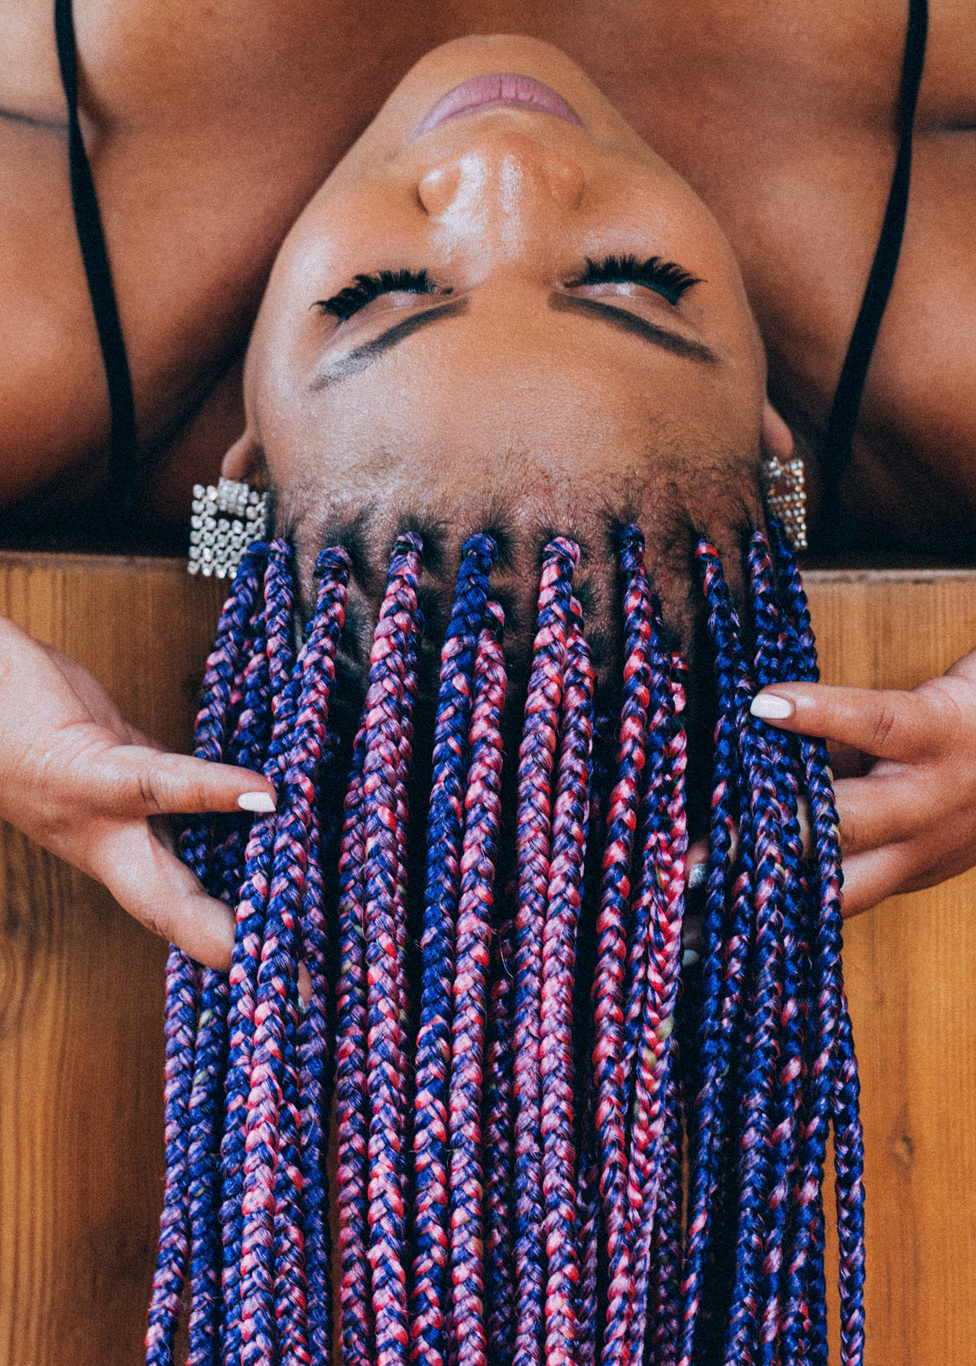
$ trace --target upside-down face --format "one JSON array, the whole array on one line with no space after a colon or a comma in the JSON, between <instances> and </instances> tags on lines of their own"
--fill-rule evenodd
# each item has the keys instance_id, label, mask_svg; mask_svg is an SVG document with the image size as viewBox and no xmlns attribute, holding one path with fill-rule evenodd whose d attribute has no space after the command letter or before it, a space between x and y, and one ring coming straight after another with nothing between
<instances>
[{"instance_id":1,"label":"upside-down face","mask_svg":"<svg viewBox=\"0 0 976 1366\"><path fill-rule=\"evenodd\" d=\"M531 630L540 549L554 532L577 539L584 554L578 577L589 629L599 633L616 596L609 534L625 521L640 523L667 614L688 634L689 549L702 526L736 564L742 531L762 521L757 476L762 431L777 441L776 417L764 409L765 361L731 249L700 199L634 132L566 55L534 40L507 37L463 39L431 52L411 71L301 216L279 254L256 328L247 368L248 431L225 461L225 474L268 481L276 496L278 526L293 537L306 590L316 552L340 539L355 551L351 605L373 606L395 532L411 525L423 530L432 577L449 594L460 546L475 530L493 530L503 550L496 578L508 605L507 643L516 648Z\"/></svg>"}]
</instances>

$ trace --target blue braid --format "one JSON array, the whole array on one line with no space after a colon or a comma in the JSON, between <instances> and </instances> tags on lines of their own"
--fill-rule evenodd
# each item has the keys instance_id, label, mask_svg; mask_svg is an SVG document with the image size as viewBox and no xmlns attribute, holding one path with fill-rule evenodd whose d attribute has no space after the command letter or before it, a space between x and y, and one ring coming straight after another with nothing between
<instances>
[{"instance_id":1,"label":"blue braid","mask_svg":"<svg viewBox=\"0 0 976 1366\"><path fill-rule=\"evenodd\" d=\"M167 969L166 1075L166 1155L167 1179L161 1222L160 1246L147 1331L147 1363L151 1366L171 1366L184 1278L193 1234L188 1203L195 1195L194 1212L202 1234L208 1229L209 1217L190 1169L190 1153L196 1161L199 1149L194 1147L190 1103L194 1088L194 1047L199 1006L200 972L188 957L175 947L170 954ZM257 599L265 546L254 546L244 559L224 609L204 678L204 700L196 726L195 754L210 761L219 761L228 738L230 701L243 656L248 627ZM181 854L198 877L206 880L211 826L205 817L190 822L181 844ZM213 1120L198 1090L198 1104L203 1104L203 1149L209 1146L207 1127ZM210 1059L205 1055L205 1076L210 1077ZM193 1268L202 1280L206 1272Z\"/></svg>"},{"instance_id":2,"label":"blue braid","mask_svg":"<svg viewBox=\"0 0 976 1366\"><path fill-rule=\"evenodd\" d=\"M448 1247L447 1122L455 925L460 884L462 810L477 639L484 617L496 547L490 537L478 535L464 544L452 614L444 641L434 738L432 787L428 823L426 885L421 942L422 957L420 1018L416 1049L416 1083L414 1153L416 1196L412 1357L428 1366L440 1366L444 1353L444 1319Z\"/></svg>"}]
</instances>

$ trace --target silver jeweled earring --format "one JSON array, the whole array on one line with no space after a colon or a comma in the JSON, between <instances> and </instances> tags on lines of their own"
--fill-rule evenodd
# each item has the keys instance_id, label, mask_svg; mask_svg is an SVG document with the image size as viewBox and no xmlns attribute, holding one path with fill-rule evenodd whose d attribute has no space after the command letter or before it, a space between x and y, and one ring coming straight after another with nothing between
<instances>
[{"instance_id":1,"label":"silver jeweled earring","mask_svg":"<svg viewBox=\"0 0 976 1366\"><path fill-rule=\"evenodd\" d=\"M247 483L221 477L217 486L195 485L193 491L189 556L187 567L188 573L225 578L235 573L248 547L265 536L267 528L267 494L253 491Z\"/></svg>"},{"instance_id":2,"label":"silver jeweled earring","mask_svg":"<svg viewBox=\"0 0 976 1366\"><path fill-rule=\"evenodd\" d=\"M765 498L768 513L779 521L787 538L795 551L801 551L807 549L806 500L804 466L801 458L795 457L784 464L774 457L769 457L762 463L762 479Z\"/></svg>"}]
</instances>

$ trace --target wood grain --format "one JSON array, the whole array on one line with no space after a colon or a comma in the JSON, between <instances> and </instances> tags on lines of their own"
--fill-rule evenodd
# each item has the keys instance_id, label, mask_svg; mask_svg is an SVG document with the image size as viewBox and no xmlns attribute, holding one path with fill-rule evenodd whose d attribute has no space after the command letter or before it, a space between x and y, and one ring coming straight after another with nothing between
<instances>
[{"instance_id":1,"label":"wood grain","mask_svg":"<svg viewBox=\"0 0 976 1366\"><path fill-rule=\"evenodd\" d=\"M162 1022L165 946L123 914L101 887L0 824L0 1362L5 1366L128 1366L140 1363L162 1185ZM216 586L194 583L173 564L0 556L0 611L80 661L107 686L128 718L169 746L185 748L218 604Z\"/></svg>"},{"instance_id":2,"label":"wood grain","mask_svg":"<svg viewBox=\"0 0 976 1366\"><path fill-rule=\"evenodd\" d=\"M6 828L0 831L0 1366L137 1366L140 1360L161 1186L162 946L122 914L101 889ZM861 1065L867 1157L868 1366L940 1366L972 1360L976 1331L976 1132L970 1118L976 1089L976 1014L969 1005L976 968L975 872L926 893L893 899L846 926L845 969ZM188 580L176 562L0 555L0 611L80 660L106 684L131 720L176 748L187 744L198 683L219 605L219 585ZM906 686L939 672L976 642L976 572L895 572L811 574L808 584L826 680L862 686Z\"/></svg>"}]
</instances>

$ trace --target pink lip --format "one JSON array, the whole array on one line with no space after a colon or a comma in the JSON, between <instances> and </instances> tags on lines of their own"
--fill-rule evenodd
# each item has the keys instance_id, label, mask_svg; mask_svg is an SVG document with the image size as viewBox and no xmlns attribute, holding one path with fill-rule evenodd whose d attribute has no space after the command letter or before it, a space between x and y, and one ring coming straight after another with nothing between
<instances>
[{"instance_id":1,"label":"pink lip","mask_svg":"<svg viewBox=\"0 0 976 1366\"><path fill-rule=\"evenodd\" d=\"M570 106L551 88L528 76L512 73L494 73L473 78L457 86L440 99L430 110L412 137L418 137L451 120L494 107L518 108L549 114L581 127L581 122Z\"/></svg>"}]
</instances>

